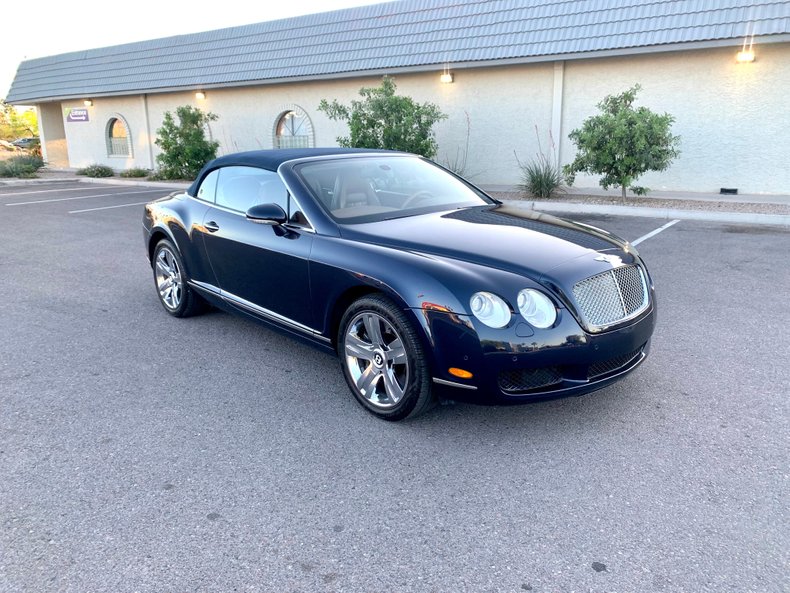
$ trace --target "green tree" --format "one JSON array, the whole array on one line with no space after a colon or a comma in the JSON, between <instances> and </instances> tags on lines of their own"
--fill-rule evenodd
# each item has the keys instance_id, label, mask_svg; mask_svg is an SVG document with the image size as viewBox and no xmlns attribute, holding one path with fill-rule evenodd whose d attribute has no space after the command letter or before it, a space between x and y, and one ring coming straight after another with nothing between
<instances>
[{"instance_id":1,"label":"green tree","mask_svg":"<svg viewBox=\"0 0 790 593\"><path fill-rule=\"evenodd\" d=\"M0 139L10 141L23 137L27 137L38 136L38 130L37 115L35 109L29 109L24 111L20 111L3 100L0 100Z\"/></svg>"},{"instance_id":2,"label":"green tree","mask_svg":"<svg viewBox=\"0 0 790 593\"><path fill-rule=\"evenodd\" d=\"M388 149L416 153L431 159L435 155L438 147L432 129L435 123L448 117L435 105L430 103L417 104L410 96L395 95L396 85L392 78L385 76L380 87L372 88L361 88L359 93L363 100L353 100L349 107L334 100L330 103L325 100L321 101L318 109L326 113L330 119L347 122L350 133L348 137L337 137L339 146L361 148Z\"/></svg>"},{"instance_id":3,"label":"green tree","mask_svg":"<svg viewBox=\"0 0 790 593\"><path fill-rule=\"evenodd\" d=\"M176 109L177 124L170 112L164 114L162 127L157 130L156 144L162 151L156 158L159 168L156 175L164 179L193 179L207 162L215 158L220 143L206 139L205 129L209 122L217 120L218 116L209 112L204 113L200 109L189 106L181 106Z\"/></svg>"},{"instance_id":4,"label":"green tree","mask_svg":"<svg viewBox=\"0 0 790 593\"><path fill-rule=\"evenodd\" d=\"M583 172L602 175L599 183L605 190L611 186L620 187L625 201L628 186L636 195L643 195L649 190L643 187L631 186L633 182L646 171L664 171L679 154L679 137L671 135L671 126L675 118L667 113L657 114L645 107L634 108L633 103L641 86L636 85L630 89L618 95L607 96L597 106L601 113L590 117L584 121L581 127L572 131L568 136L577 147L578 152L573 162L564 166L563 171L569 185L573 184L576 173Z\"/></svg>"}]
</instances>

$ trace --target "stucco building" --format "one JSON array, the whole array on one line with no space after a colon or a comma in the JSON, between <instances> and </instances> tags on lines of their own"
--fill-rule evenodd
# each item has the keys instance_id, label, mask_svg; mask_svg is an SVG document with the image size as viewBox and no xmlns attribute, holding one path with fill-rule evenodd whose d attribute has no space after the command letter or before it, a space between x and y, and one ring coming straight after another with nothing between
<instances>
[{"instance_id":1,"label":"stucco building","mask_svg":"<svg viewBox=\"0 0 790 593\"><path fill-rule=\"evenodd\" d=\"M53 166L78 167L97 162L119 169L135 167L155 168L155 136L165 113L187 103L219 115L209 131L220 144L220 153L287 146L332 146L346 131L344 124L330 120L316 108L322 98L349 103L363 86L377 86L385 73L395 78L399 92L437 105L450 117L436 126L440 163L457 161L468 151L466 171L480 184L519 182L515 151L522 160L553 148L563 164L573 159L574 147L566 135L596 110L595 105L606 95L620 92L639 82L643 88L637 103L676 116L673 132L681 136L681 155L667 172L645 175L639 182L653 189L714 191L727 186L745 193L790 193L790 108L790 2L773 0L519 0L408 0L72 53L22 62L7 98L10 103L37 105L45 157ZM576 186L596 186L596 178L580 176Z\"/></svg>"}]
</instances>

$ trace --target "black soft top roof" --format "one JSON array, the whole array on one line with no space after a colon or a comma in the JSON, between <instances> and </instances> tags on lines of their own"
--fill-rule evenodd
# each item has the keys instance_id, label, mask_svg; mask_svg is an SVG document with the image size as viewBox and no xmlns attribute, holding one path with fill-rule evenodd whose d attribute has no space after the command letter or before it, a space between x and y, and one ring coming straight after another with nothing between
<instances>
[{"instance_id":1,"label":"black soft top roof","mask_svg":"<svg viewBox=\"0 0 790 593\"><path fill-rule=\"evenodd\" d=\"M261 150L235 153L216 158L208 163L200 172L188 191L191 196L196 195L198 184L207 172L220 166L250 166L275 171L284 162L297 159L324 156L351 154L378 153L392 153L393 151L366 149L329 147L330 148L311 148L291 149Z\"/></svg>"}]
</instances>

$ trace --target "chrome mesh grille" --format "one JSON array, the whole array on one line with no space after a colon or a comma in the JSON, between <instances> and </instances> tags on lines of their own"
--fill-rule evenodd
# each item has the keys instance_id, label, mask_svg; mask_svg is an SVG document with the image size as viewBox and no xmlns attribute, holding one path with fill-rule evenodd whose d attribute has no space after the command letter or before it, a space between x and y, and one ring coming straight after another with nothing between
<instances>
[{"instance_id":1,"label":"chrome mesh grille","mask_svg":"<svg viewBox=\"0 0 790 593\"><path fill-rule=\"evenodd\" d=\"M644 345L632 352L606 360L595 363L588 367L588 378L593 379L618 370L632 362L638 356L643 352Z\"/></svg>"},{"instance_id":2,"label":"chrome mesh grille","mask_svg":"<svg viewBox=\"0 0 790 593\"><path fill-rule=\"evenodd\" d=\"M499 375L499 387L505 392L512 393L525 392L530 390L553 385L562 382L562 375L560 369L556 367L545 367L547 368L527 369L518 369L502 371Z\"/></svg>"},{"instance_id":3,"label":"chrome mesh grille","mask_svg":"<svg viewBox=\"0 0 790 593\"><path fill-rule=\"evenodd\" d=\"M648 304L648 293L646 281L641 268L632 265L616 268L590 277L574 285L573 294L588 328L593 331L634 316L644 310Z\"/></svg>"}]
</instances>

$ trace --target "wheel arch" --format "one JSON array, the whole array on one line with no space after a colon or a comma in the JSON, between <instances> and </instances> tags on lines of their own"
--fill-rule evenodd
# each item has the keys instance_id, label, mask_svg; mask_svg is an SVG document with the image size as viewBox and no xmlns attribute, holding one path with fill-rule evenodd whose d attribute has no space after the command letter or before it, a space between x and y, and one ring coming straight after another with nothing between
<instances>
[{"instance_id":1,"label":"wheel arch","mask_svg":"<svg viewBox=\"0 0 790 593\"><path fill-rule=\"evenodd\" d=\"M402 311L417 333L431 370L436 369L435 340L426 307L438 302L454 312L462 311L461 304L453 293L454 278L459 271L457 262L424 257L418 254L376 245L332 239L325 250L322 260L311 262L311 288L316 315L315 322L325 336L330 339L332 349L338 353L338 335L343 315L352 302L369 294L381 294L387 297Z\"/></svg>"},{"instance_id":2,"label":"wheel arch","mask_svg":"<svg viewBox=\"0 0 790 593\"><path fill-rule=\"evenodd\" d=\"M371 286L363 285L357 285L349 288L339 295L333 304L329 314L328 327L329 337L336 352L338 347L338 334L340 323L345 312L352 303L359 299L372 294L384 294L389 297L385 292Z\"/></svg>"},{"instance_id":3,"label":"wheel arch","mask_svg":"<svg viewBox=\"0 0 790 593\"><path fill-rule=\"evenodd\" d=\"M346 310L356 301L369 295L381 295L387 297L402 311L415 330L422 345L431 373L435 368L435 361L433 341L430 328L420 310L414 310L394 291L368 285L358 285L346 289L333 303L329 316L329 335L333 348L338 355L338 336L341 322Z\"/></svg>"},{"instance_id":4,"label":"wheel arch","mask_svg":"<svg viewBox=\"0 0 790 593\"><path fill-rule=\"evenodd\" d=\"M148 255L152 268L155 264L154 259L154 253L156 246L161 240L166 239L175 245L173 238L160 227L159 227L152 230L148 244Z\"/></svg>"}]
</instances>

